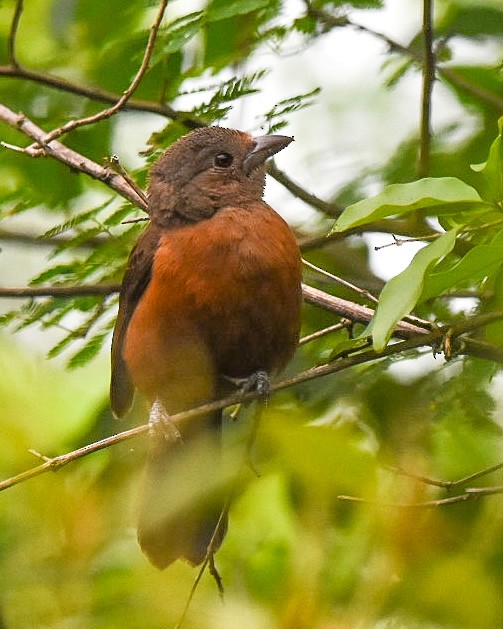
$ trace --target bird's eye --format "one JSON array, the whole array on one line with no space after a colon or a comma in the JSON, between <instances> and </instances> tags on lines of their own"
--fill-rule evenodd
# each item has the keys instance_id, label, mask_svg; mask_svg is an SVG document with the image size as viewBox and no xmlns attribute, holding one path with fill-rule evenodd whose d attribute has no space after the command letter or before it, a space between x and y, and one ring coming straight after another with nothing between
<instances>
[{"instance_id":1,"label":"bird's eye","mask_svg":"<svg viewBox=\"0 0 503 629\"><path fill-rule=\"evenodd\" d=\"M231 154L224 152L217 154L214 159L214 162L215 166L219 167L224 168L230 167L233 162L233 157Z\"/></svg>"}]
</instances>

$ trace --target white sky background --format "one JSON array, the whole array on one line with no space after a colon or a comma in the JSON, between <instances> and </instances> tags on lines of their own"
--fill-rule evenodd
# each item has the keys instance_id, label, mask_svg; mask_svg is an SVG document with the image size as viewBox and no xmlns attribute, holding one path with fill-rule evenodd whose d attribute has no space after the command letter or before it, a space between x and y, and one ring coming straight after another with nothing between
<instances>
[{"instance_id":1,"label":"white sky background","mask_svg":"<svg viewBox=\"0 0 503 629\"><path fill-rule=\"evenodd\" d=\"M268 67L269 73L261 83L263 91L259 96L251 96L238 103L222 125L244 129L259 133L258 116L279 101L321 87L322 92L316 105L291 115L290 124L279 133L295 135L296 141L277 157L278 166L287 172L292 179L322 198L327 198L362 169L383 164L401 142L418 128L421 80L419 73L410 74L393 89L384 90L382 66L387 57L385 44L371 36L346 27L326 34L299 55L285 55L279 58L265 46L247 72ZM351 11L351 20L382 32L405 45L420 28L422 19L422 2L418 0L388 0L384 11ZM144 148L151 132L162 129L166 121L160 117L129 113L117 122L114 151L129 168L142 164L138 154ZM0 264L0 283L7 286L23 286L44 267L47 250L4 244L2 258L10 265ZM289 194L284 188L269 178L266 193L267 201L289 221L308 230L317 222L316 214ZM372 254L371 261L375 272L386 280L404 268L417 250L417 244L398 247L388 247ZM470 130L474 122L442 85L436 83L433 98L433 130L456 117ZM45 353L54 341L54 332L30 328L22 333L22 339ZM199 8L201 1L194 1L191 8L186 0L172 3L171 10L185 13ZM487 60L487 49L465 46L461 50L471 61L476 54ZM34 233L37 229L31 213L29 220L21 215L18 220L19 229ZM288 0L287 7L292 16L302 15L303 7L301 0ZM389 235L376 238L374 244L390 242ZM13 308L13 300L3 300L3 307ZM176 106L185 107L189 103L181 101ZM206 77L205 83L212 83L211 77ZM368 189L370 195L378 189Z\"/></svg>"}]
</instances>

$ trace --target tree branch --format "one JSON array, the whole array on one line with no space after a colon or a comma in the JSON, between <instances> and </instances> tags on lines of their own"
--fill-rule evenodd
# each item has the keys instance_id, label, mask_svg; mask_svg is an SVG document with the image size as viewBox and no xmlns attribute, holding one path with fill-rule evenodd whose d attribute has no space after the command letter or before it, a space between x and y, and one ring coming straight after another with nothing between
<instances>
[{"instance_id":1,"label":"tree branch","mask_svg":"<svg viewBox=\"0 0 503 629\"><path fill-rule=\"evenodd\" d=\"M0 65L0 76L29 81L61 91L81 96L93 101L114 104L120 99L120 94L98 88L87 87L47 73L35 71L24 67L11 65ZM206 125L195 118L190 113L176 110L168 105L140 99L129 99L123 106L124 110L144 112L159 115L181 123L188 129L195 129Z\"/></svg>"},{"instance_id":2,"label":"tree branch","mask_svg":"<svg viewBox=\"0 0 503 629\"><path fill-rule=\"evenodd\" d=\"M267 173L293 194L293 196L303 201L316 209L318 209L330 216L337 217L341 214L343 209L338 204L325 201L313 194L307 191L292 180L282 171L277 167L273 160L267 163Z\"/></svg>"},{"instance_id":3,"label":"tree branch","mask_svg":"<svg viewBox=\"0 0 503 629\"><path fill-rule=\"evenodd\" d=\"M46 297L62 297L99 296L106 296L120 291L120 285L114 284L96 284L92 285L76 285L36 286L24 287L18 288L0 287L0 297L5 298L23 298Z\"/></svg>"},{"instance_id":4,"label":"tree branch","mask_svg":"<svg viewBox=\"0 0 503 629\"><path fill-rule=\"evenodd\" d=\"M433 51L433 29L432 24L433 4L433 0L423 0L423 23L422 27L423 37L422 91L421 106L420 143L418 161L418 177L423 178L427 176L429 171L430 154L431 146L431 100L434 78L435 80L435 59Z\"/></svg>"},{"instance_id":5,"label":"tree branch","mask_svg":"<svg viewBox=\"0 0 503 629\"><path fill-rule=\"evenodd\" d=\"M308 13L323 23L327 30L344 26L351 26L359 31L364 32L383 41L392 52L398 53L408 57L418 64L423 65L424 61L423 56L410 47L401 44L390 38L385 34L360 24L354 22L345 16L333 16L326 12L321 10L312 8L307 1ZM478 85L475 85L468 80L461 76L454 70L448 67L437 66L437 74L454 85L463 89L480 100L484 101L500 111L503 111L503 98L499 97L496 93L488 91Z\"/></svg>"},{"instance_id":6,"label":"tree branch","mask_svg":"<svg viewBox=\"0 0 503 629\"><path fill-rule=\"evenodd\" d=\"M148 68L155 44L159 28L165 13L168 2L168 0L161 0L157 15L151 28L141 64L134 78L129 86L114 105L94 115L76 120L71 121L49 133L45 138L44 143L48 143L66 133L82 126L96 123L109 118L123 108L137 88Z\"/></svg>"},{"instance_id":7,"label":"tree branch","mask_svg":"<svg viewBox=\"0 0 503 629\"><path fill-rule=\"evenodd\" d=\"M71 243L73 237L68 237L56 236L52 237L46 236L39 236L29 233L12 231L0 228L0 241L9 242L13 242L38 247L56 247ZM107 243L107 237L97 236L78 244L78 248L91 248Z\"/></svg>"},{"instance_id":8,"label":"tree branch","mask_svg":"<svg viewBox=\"0 0 503 629\"><path fill-rule=\"evenodd\" d=\"M16 42L20 19L24 8L23 0L17 0L15 8L14 14L11 25L8 42L8 53L11 64L13 68L19 68L19 63L17 58L16 49Z\"/></svg>"},{"instance_id":9,"label":"tree branch","mask_svg":"<svg viewBox=\"0 0 503 629\"><path fill-rule=\"evenodd\" d=\"M124 178L116 173L110 168L102 166L55 140L46 142L47 133L22 114L17 114L2 104L0 104L0 119L35 141L40 148L29 147L25 148L15 147L2 142L1 145L7 148L21 152L33 157L44 155L49 156L65 164L74 170L85 174L102 182L141 209L146 210L146 204Z\"/></svg>"},{"instance_id":10,"label":"tree branch","mask_svg":"<svg viewBox=\"0 0 503 629\"><path fill-rule=\"evenodd\" d=\"M97 284L93 285L45 286L24 287L18 288L0 287L0 297L11 298L63 297L73 297L93 295L106 296L117 292L121 289L119 284ZM368 324L374 316L375 311L371 308L340 298L308 285L302 283L302 291L304 302L323 308L344 319L348 319L354 323ZM464 338L463 343L462 353L486 359L499 363L503 363L503 348L498 347L473 338ZM407 339L417 335L426 335L432 330L433 324L428 321L409 316L397 324L393 335L398 338ZM482 327L487 324L503 318L503 313L498 311L474 317L475 327ZM463 328L459 330L456 325L439 327L433 329L440 330L446 327L452 330L451 336L458 336L470 330Z\"/></svg>"},{"instance_id":11,"label":"tree branch","mask_svg":"<svg viewBox=\"0 0 503 629\"><path fill-rule=\"evenodd\" d=\"M349 357L340 358L335 361L314 367L271 385L271 394L315 379L323 377L372 361L377 360L429 345L436 346L446 335L457 336L503 318L503 312L475 316L452 324L441 326L429 332L417 328L422 332L413 335L409 338L387 346L382 353L376 353L372 348ZM52 458L44 458L44 463L12 477L0 482L1 491L49 471L58 469L78 459L149 431L150 423L111 436L68 453ZM234 394L222 399L211 402L171 416L171 421L177 425L182 425L199 416L234 405L250 402L260 398L260 394L256 392ZM406 326L411 334L410 327Z\"/></svg>"}]
</instances>

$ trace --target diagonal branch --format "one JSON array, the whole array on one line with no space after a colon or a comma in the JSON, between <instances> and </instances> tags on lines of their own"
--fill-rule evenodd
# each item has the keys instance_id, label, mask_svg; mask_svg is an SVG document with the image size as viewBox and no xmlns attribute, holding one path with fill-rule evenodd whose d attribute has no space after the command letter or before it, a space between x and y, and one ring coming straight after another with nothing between
<instances>
[{"instance_id":1,"label":"diagonal branch","mask_svg":"<svg viewBox=\"0 0 503 629\"><path fill-rule=\"evenodd\" d=\"M65 164L74 170L85 174L104 183L135 205L144 210L146 209L146 204L124 178L108 168L102 166L55 140L46 142L47 135L45 131L36 125L23 114L17 114L0 103L0 119L35 141L40 148L28 147L24 149L1 143L2 146L25 153L32 157L37 157L41 155L47 155Z\"/></svg>"},{"instance_id":2,"label":"diagonal branch","mask_svg":"<svg viewBox=\"0 0 503 629\"><path fill-rule=\"evenodd\" d=\"M164 16L168 0L161 0L158 12L150 31L142 62L137 72L130 85L114 105L94 115L76 120L71 121L49 133L45 139L45 144L68 132L85 125L93 124L111 117L122 109L137 88L148 68L155 44L160 25Z\"/></svg>"},{"instance_id":3,"label":"diagonal branch","mask_svg":"<svg viewBox=\"0 0 503 629\"><path fill-rule=\"evenodd\" d=\"M95 285L42 286L15 288L0 287L0 297L13 298L58 297L72 297L92 295L106 296L119 291L121 285L115 284L97 284ZM303 284L302 289L304 302L323 308L344 319L357 323L368 324L373 318L375 311L371 308L340 298L313 287ZM486 359L498 363L503 363L503 349L499 347L471 338L463 338L462 353ZM427 335L433 328L431 322L414 317L409 316L397 324L393 335L398 338L408 339L415 335ZM482 319L476 318L475 328L503 318L503 313L496 312L479 315ZM455 327L451 327L451 337L466 333L470 329L459 330ZM435 327L437 331L443 328Z\"/></svg>"},{"instance_id":4,"label":"diagonal branch","mask_svg":"<svg viewBox=\"0 0 503 629\"><path fill-rule=\"evenodd\" d=\"M345 16L334 16L327 12L322 10L313 8L311 4L306 1L308 9L308 13L320 21L325 28L325 32L335 28L350 26L362 32L366 33L383 41L388 47L390 51L406 56L412 60L417 64L422 65L424 62L423 56L411 47L403 45L384 34L361 24L354 22ZM449 82L503 112L503 98L494 92L491 92L478 85L471 82L449 67L437 67L437 74Z\"/></svg>"},{"instance_id":5,"label":"diagonal branch","mask_svg":"<svg viewBox=\"0 0 503 629\"><path fill-rule=\"evenodd\" d=\"M10 65L0 65L0 76L8 77L32 82L61 91L84 97L97 102L115 104L121 95L95 87L90 87L74 83L64 78L47 73L29 69L21 66ZM206 125L195 118L192 114L174 109L168 105L151 101L130 98L124 105L122 109L156 114L179 122L189 129L195 129Z\"/></svg>"},{"instance_id":6,"label":"diagonal branch","mask_svg":"<svg viewBox=\"0 0 503 629\"><path fill-rule=\"evenodd\" d=\"M282 185L297 198L303 201L316 209L318 209L330 216L337 218L341 214L343 209L338 204L325 201L313 194L307 191L288 177L288 175L279 169L272 160L267 165L267 173Z\"/></svg>"},{"instance_id":7,"label":"diagonal branch","mask_svg":"<svg viewBox=\"0 0 503 629\"><path fill-rule=\"evenodd\" d=\"M503 318L503 311L471 317L453 324L441 326L429 332L416 334L405 340L389 345L379 354L372 349L365 350L357 354L311 368L271 385L271 394L312 380L334 374L352 367L395 355L426 346L435 346L448 334L457 336ZM151 424L146 424L121 432L68 453L52 458L45 458L43 463L12 477L0 482L0 492L48 471L59 469L70 463L90 454L145 433L149 430ZM261 394L257 392L241 392L226 397L171 416L171 420L177 425L181 425L192 420L196 417L232 406L257 400Z\"/></svg>"}]
</instances>

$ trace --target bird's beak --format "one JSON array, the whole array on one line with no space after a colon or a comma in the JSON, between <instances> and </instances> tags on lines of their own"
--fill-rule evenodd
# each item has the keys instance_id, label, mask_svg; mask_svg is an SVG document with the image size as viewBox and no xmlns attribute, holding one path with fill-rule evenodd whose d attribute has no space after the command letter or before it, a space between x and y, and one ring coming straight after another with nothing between
<instances>
[{"instance_id":1,"label":"bird's beak","mask_svg":"<svg viewBox=\"0 0 503 629\"><path fill-rule=\"evenodd\" d=\"M278 135L267 135L254 138L255 144L251 151L246 156L243 163L245 174L248 176L257 168L263 165L267 159L280 151L290 144L294 139L293 137Z\"/></svg>"}]
</instances>

